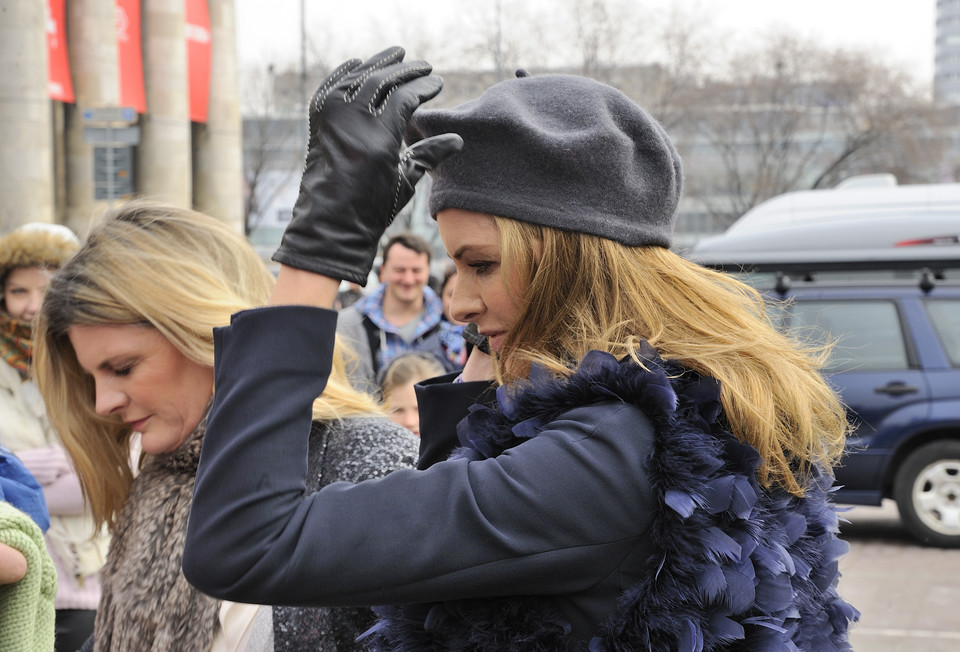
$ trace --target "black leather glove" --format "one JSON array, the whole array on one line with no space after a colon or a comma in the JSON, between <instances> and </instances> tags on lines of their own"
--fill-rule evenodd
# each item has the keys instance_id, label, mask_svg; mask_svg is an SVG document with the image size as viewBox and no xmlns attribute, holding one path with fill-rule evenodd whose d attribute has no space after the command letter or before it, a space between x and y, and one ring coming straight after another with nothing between
<instances>
[{"instance_id":1,"label":"black leather glove","mask_svg":"<svg viewBox=\"0 0 960 652\"><path fill-rule=\"evenodd\" d=\"M431 74L432 67L424 61L403 63L404 49L395 46L363 62L355 58L344 63L326 78L312 97L309 112L310 135L298 200L293 208L292 219L272 260L285 265L365 285L376 254L380 236L412 196L417 181L444 158L462 148L462 139L456 134L444 134L423 140L401 152L403 133L414 110L442 90L442 78Z\"/></svg>"}]
</instances>

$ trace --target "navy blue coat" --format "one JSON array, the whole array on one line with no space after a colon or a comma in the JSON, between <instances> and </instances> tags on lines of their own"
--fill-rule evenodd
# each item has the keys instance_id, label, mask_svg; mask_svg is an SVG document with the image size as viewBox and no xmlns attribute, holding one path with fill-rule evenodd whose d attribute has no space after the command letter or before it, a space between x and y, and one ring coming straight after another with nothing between
<instances>
[{"instance_id":1,"label":"navy blue coat","mask_svg":"<svg viewBox=\"0 0 960 652\"><path fill-rule=\"evenodd\" d=\"M303 483L312 399L322 391L329 368L336 313L303 307L257 309L236 315L230 327L216 330L216 391L201 459L183 563L187 579L212 596L236 601L304 605L416 605L387 611L372 639L383 649L581 649L590 642L592 649L720 649L732 641L748 648L771 633L801 643L822 639L844 648L847 622L856 613L836 596L836 519L820 486L803 500L763 493L752 478L759 456L722 431L717 390L694 417L676 414L680 395L666 373L653 374L598 353L571 382L538 381L520 398L501 393L499 408L477 408L460 427L457 457L422 470L399 470L382 479L353 484L337 483L307 497Z\"/></svg>"},{"instance_id":2,"label":"navy blue coat","mask_svg":"<svg viewBox=\"0 0 960 652\"><path fill-rule=\"evenodd\" d=\"M452 373L423 381L414 385L420 412L421 439L417 467L423 470L437 462L446 460L459 444L457 433L457 425L468 413L470 407L476 404L496 405L495 386L489 382L478 381L454 383L460 372Z\"/></svg>"}]
</instances>

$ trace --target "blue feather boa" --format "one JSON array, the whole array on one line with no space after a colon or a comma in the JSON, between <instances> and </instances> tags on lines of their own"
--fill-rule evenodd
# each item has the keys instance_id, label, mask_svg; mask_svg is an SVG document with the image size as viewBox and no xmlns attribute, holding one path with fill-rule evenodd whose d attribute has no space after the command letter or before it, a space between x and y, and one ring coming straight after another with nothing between
<instances>
[{"instance_id":1,"label":"blue feather boa","mask_svg":"<svg viewBox=\"0 0 960 652\"><path fill-rule=\"evenodd\" d=\"M859 612L837 595L838 560L848 549L838 537L838 517L830 501L832 476L818 471L802 499L777 488L762 489L755 476L762 459L754 448L737 440L728 430L721 408L719 384L663 359L646 344L637 352L645 365L599 352L587 354L572 377L560 380L536 369L522 391L498 390L498 410L476 404L458 429L462 446L452 456L476 460L492 457L535 436L556 417L574 407L615 400L639 406L654 424L656 443L647 467L660 507L651 532L659 552L651 557L645 578L622 595L617 608L590 643L590 651L676 650L683 652L726 650L806 650L824 652L850 649L846 634L850 623L859 619ZM569 649L570 625L535 598L508 597L379 608L380 621L368 632L374 650L409 651L437 650L543 652Z\"/></svg>"}]
</instances>

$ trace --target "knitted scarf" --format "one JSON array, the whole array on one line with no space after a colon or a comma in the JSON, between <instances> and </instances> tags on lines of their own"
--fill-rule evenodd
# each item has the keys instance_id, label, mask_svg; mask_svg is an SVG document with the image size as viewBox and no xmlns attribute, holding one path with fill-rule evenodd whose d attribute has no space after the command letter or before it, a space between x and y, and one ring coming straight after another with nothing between
<instances>
[{"instance_id":1,"label":"knitted scarf","mask_svg":"<svg viewBox=\"0 0 960 652\"><path fill-rule=\"evenodd\" d=\"M637 351L645 366L596 351L587 354L572 377L558 380L535 368L528 386L520 391L498 390L498 409L475 404L459 430L464 446L452 455L473 460L494 457L536 435L560 414L574 407L620 399L640 407L655 426L655 448L645 464L659 505L651 532L657 552L651 556L644 578L622 595L616 608L588 646L591 652L638 650L714 651L719 650L807 650L820 652L850 649L846 629L860 614L837 595L838 561L848 546L838 539L838 518L829 500L832 477L818 472L802 499L777 488L763 489L755 478L761 459L756 450L732 436L722 413L719 384L662 358L646 343ZM375 650L554 651L570 649L569 625L534 597L507 597L494 599L462 600L378 609L381 619L370 632Z\"/></svg>"},{"instance_id":2,"label":"knitted scarf","mask_svg":"<svg viewBox=\"0 0 960 652\"><path fill-rule=\"evenodd\" d=\"M19 372L22 379L27 379L33 354L32 337L32 328L31 323L17 320L4 311L0 310L0 357Z\"/></svg>"},{"instance_id":3,"label":"knitted scarf","mask_svg":"<svg viewBox=\"0 0 960 652\"><path fill-rule=\"evenodd\" d=\"M132 485L130 494L118 517L106 563L101 572L102 593L95 624L95 648L96 652L140 650L187 650L201 652L209 649L219 629L218 619L219 601L200 593L187 582L180 569L186 529L206 421L205 417L184 443L173 453L150 456Z\"/></svg>"}]
</instances>

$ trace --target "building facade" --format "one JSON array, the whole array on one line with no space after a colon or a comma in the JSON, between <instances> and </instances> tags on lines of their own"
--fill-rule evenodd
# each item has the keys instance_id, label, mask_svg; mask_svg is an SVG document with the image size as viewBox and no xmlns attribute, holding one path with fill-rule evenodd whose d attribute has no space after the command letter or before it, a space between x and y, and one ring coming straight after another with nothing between
<instances>
[{"instance_id":1,"label":"building facade","mask_svg":"<svg viewBox=\"0 0 960 652\"><path fill-rule=\"evenodd\" d=\"M936 9L936 31L934 85L934 94L937 101L955 105L960 104L960 0L937 0Z\"/></svg>"},{"instance_id":2,"label":"building facade","mask_svg":"<svg viewBox=\"0 0 960 652\"><path fill-rule=\"evenodd\" d=\"M0 167L0 234L28 222L62 223L82 234L87 224L112 205L133 197L145 197L206 212L242 230L243 220L242 126L240 112L233 0L0 0Z\"/></svg>"}]
</instances>

